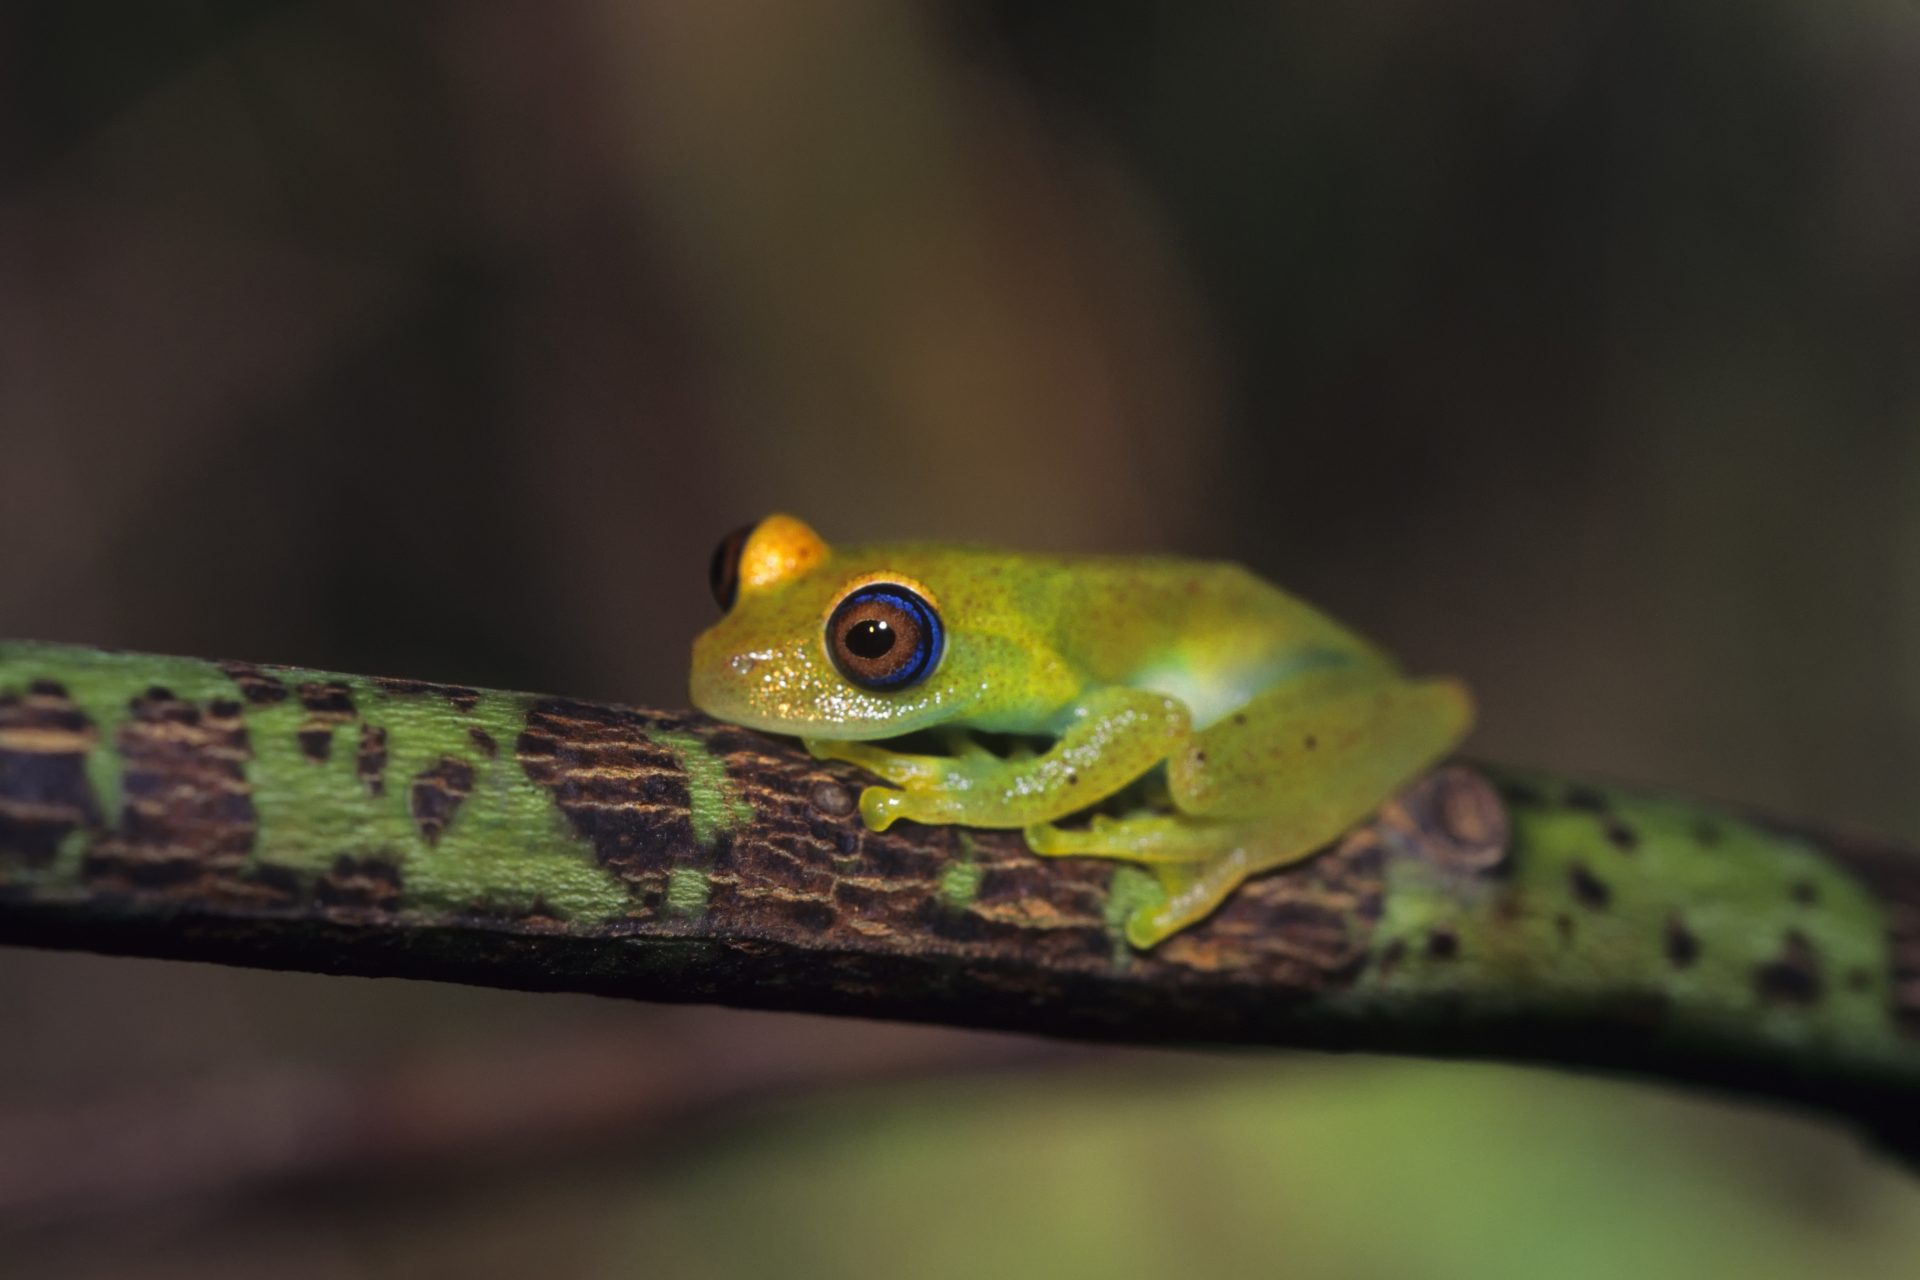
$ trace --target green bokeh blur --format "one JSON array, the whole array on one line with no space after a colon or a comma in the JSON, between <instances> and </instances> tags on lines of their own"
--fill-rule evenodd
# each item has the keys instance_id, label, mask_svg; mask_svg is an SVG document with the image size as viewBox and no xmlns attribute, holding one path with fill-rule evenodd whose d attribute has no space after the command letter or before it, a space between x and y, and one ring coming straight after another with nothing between
<instances>
[{"instance_id":1,"label":"green bokeh blur","mask_svg":"<svg viewBox=\"0 0 1920 1280\"><path fill-rule=\"evenodd\" d=\"M463 0L459 3L19 0L0 26L0 633L679 704L712 541L745 518L787 508L836 537L946 536L1047 548L1166 549L1240 560L1350 619L1425 670L1462 673L1482 698L1478 755L1637 780L1920 837L1920 8L1906 0L1486 0L1473 4L906 3L901 0ZM0 1274L77 1275L669 1275L1912 1276L1920 1266L1920 1184L1824 1123L1655 1088L1480 1065L1063 1051L1009 1038L11 951L0 966Z\"/></svg>"}]
</instances>

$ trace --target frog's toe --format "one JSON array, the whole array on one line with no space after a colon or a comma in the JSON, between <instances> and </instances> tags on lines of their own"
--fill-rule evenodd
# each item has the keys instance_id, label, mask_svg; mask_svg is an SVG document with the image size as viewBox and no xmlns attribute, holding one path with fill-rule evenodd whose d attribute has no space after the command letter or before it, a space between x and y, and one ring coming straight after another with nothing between
<instances>
[{"instance_id":1,"label":"frog's toe","mask_svg":"<svg viewBox=\"0 0 1920 1280\"><path fill-rule=\"evenodd\" d=\"M910 816L906 811L910 798L907 792L887 787L868 786L862 790L859 802L859 807L863 821L868 828L875 831L884 831L898 819Z\"/></svg>"},{"instance_id":2,"label":"frog's toe","mask_svg":"<svg viewBox=\"0 0 1920 1280\"><path fill-rule=\"evenodd\" d=\"M1138 950L1144 951L1152 949L1180 928L1180 924L1168 922L1164 905L1143 905L1132 912L1125 923L1124 932L1129 945Z\"/></svg>"},{"instance_id":3,"label":"frog's toe","mask_svg":"<svg viewBox=\"0 0 1920 1280\"><path fill-rule=\"evenodd\" d=\"M1250 868L1246 850L1239 848L1195 862L1169 862L1152 867L1165 897L1160 902L1145 904L1135 910L1126 923L1125 931L1130 944L1145 951L1168 937L1208 917L1247 878Z\"/></svg>"}]
</instances>

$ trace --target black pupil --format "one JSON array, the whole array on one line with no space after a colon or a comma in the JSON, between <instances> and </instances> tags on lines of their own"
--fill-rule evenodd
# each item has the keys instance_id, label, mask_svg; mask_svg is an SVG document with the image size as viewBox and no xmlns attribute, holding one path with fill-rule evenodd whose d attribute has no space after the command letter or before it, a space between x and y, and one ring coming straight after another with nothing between
<instances>
[{"instance_id":1,"label":"black pupil","mask_svg":"<svg viewBox=\"0 0 1920 1280\"><path fill-rule=\"evenodd\" d=\"M892 649L896 640L895 632L886 621L878 619L868 619L857 622L847 631L844 642L849 652L863 659L872 660L882 657Z\"/></svg>"}]
</instances>

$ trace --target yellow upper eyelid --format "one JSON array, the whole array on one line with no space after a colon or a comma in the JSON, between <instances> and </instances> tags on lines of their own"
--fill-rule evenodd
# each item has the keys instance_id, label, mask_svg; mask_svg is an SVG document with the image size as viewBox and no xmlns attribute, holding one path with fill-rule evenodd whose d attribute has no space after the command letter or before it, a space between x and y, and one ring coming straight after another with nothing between
<instances>
[{"instance_id":1,"label":"yellow upper eyelid","mask_svg":"<svg viewBox=\"0 0 1920 1280\"><path fill-rule=\"evenodd\" d=\"M742 591L761 590L803 573L824 562L830 554L830 548L810 526L791 516L776 513L761 521L754 529L741 550L738 569L738 583Z\"/></svg>"}]
</instances>

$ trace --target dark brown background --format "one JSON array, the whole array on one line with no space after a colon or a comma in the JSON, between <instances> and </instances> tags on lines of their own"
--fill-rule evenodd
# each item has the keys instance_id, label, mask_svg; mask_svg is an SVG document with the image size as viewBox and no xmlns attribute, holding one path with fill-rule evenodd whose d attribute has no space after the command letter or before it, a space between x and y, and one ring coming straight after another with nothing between
<instances>
[{"instance_id":1,"label":"dark brown background","mask_svg":"<svg viewBox=\"0 0 1920 1280\"><path fill-rule=\"evenodd\" d=\"M1480 755L1655 782L1920 838L1920 19L1901 0L1291 5L453 2L439 4L39 1L0 16L0 633L678 704L712 541L738 522L783 507L838 537L957 536L1022 546L1176 550L1242 560L1374 632L1419 668L1463 673L1483 698ZM1046 1078L966 1073L1055 1055L1026 1043L573 1000L6 952L0 966L0 1243L47 1275L255 1271L267 1257L314 1276L735 1270L987 1265L1001 1248L1069 1272L1274 1263L1277 1213L1296 1274L1527 1274L1574 1256L1660 1274L1686 1269L1897 1274L1920 1246L1916 1191L1820 1128L1640 1091L1475 1068L1104 1058ZM875 1095L815 1090L895 1068L945 1080ZM1439 1149L1465 1157L1428 1181L1380 1180ZM1524 1233L1484 1206L1506 1195L1530 1214ZM929 1218L997 1224L946 1238Z\"/></svg>"}]
</instances>

